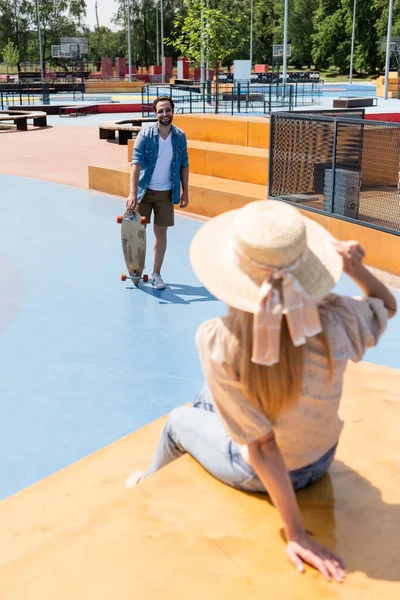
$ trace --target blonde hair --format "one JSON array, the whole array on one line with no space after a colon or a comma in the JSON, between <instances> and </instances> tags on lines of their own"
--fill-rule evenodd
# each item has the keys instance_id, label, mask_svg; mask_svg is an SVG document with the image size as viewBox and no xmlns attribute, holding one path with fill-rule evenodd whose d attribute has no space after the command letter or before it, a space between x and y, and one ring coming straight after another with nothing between
<instances>
[{"instance_id":1,"label":"blonde hair","mask_svg":"<svg viewBox=\"0 0 400 600\"><path fill-rule=\"evenodd\" d=\"M293 345L285 316L283 317L281 332L280 360L278 364L271 366L265 366L256 364L251 361L253 338L253 314L230 307L225 323L232 338L227 340L228 357L237 367L243 394L251 403L257 407L274 423L280 414L294 406L299 399L302 386L303 372L304 346L297 347ZM327 334L323 331L319 336L324 345L328 363L329 375L330 379L333 374L333 357Z\"/></svg>"}]
</instances>

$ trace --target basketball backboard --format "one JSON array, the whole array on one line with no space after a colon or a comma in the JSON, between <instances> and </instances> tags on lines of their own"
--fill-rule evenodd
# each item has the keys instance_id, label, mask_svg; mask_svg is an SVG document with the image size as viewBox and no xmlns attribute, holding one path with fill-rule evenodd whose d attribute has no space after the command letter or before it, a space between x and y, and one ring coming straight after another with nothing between
<instances>
[{"instance_id":1,"label":"basketball backboard","mask_svg":"<svg viewBox=\"0 0 400 600\"><path fill-rule=\"evenodd\" d=\"M60 37L60 45L52 45L51 50L52 58L56 58L75 59L83 57L88 55L88 37Z\"/></svg>"},{"instance_id":2,"label":"basketball backboard","mask_svg":"<svg viewBox=\"0 0 400 600\"><path fill-rule=\"evenodd\" d=\"M284 48L284 44L277 44L273 45L273 57L275 58L279 57L283 57ZM291 44L287 44L287 56L290 57L291 55Z\"/></svg>"}]
</instances>

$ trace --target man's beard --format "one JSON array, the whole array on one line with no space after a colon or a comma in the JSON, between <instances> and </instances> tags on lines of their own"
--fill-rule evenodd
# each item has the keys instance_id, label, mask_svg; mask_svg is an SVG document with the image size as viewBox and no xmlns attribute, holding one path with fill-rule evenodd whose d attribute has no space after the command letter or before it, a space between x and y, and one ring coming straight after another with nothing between
<instances>
[{"instance_id":1,"label":"man's beard","mask_svg":"<svg viewBox=\"0 0 400 600\"><path fill-rule=\"evenodd\" d=\"M170 124L172 122L173 118L172 116L168 116L166 117L159 117L158 121L160 125L166 126Z\"/></svg>"}]
</instances>

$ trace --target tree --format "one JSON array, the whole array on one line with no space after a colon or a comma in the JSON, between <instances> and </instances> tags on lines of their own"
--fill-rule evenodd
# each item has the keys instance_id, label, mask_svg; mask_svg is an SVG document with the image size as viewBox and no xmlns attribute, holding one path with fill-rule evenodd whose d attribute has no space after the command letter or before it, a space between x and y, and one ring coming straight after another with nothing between
<instances>
[{"instance_id":1,"label":"tree","mask_svg":"<svg viewBox=\"0 0 400 600\"><path fill-rule=\"evenodd\" d=\"M185 56L190 62L199 66L202 59L202 50L204 50L204 58L216 72L216 99L215 112L218 113L218 75L222 62L231 60L242 46L243 42L239 32L241 21L239 17L232 17L218 8L212 8L206 5L202 5L201 0L185 0L186 16L178 16L175 21L175 26L173 37L166 42L179 51L181 56ZM204 21L203 27L201 20L202 12Z\"/></svg>"},{"instance_id":2,"label":"tree","mask_svg":"<svg viewBox=\"0 0 400 600\"><path fill-rule=\"evenodd\" d=\"M9 67L13 68L17 66L19 62L19 51L17 46L9 39L8 42L2 51L3 59L7 67L7 74Z\"/></svg>"},{"instance_id":3,"label":"tree","mask_svg":"<svg viewBox=\"0 0 400 600\"><path fill-rule=\"evenodd\" d=\"M107 27L103 26L99 26L93 33L89 29L86 33L88 38L90 57L95 63L99 62L103 56L112 58L113 60L117 57L124 57L126 44L125 43L125 32L121 31L113 31Z\"/></svg>"},{"instance_id":4,"label":"tree","mask_svg":"<svg viewBox=\"0 0 400 600\"><path fill-rule=\"evenodd\" d=\"M0 48L7 44L9 38L19 50L20 59L24 60L26 54L31 27L34 17L34 6L31 0L0 0ZM20 66L18 60L18 71Z\"/></svg>"},{"instance_id":5,"label":"tree","mask_svg":"<svg viewBox=\"0 0 400 600\"><path fill-rule=\"evenodd\" d=\"M314 33L314 25L312 17L318 4L318 0L292 0L289 16L289 40L291 44L291 63L296 65L296 67L301 69L304 64L310 68L313 63L312 58L312 48L313 50L312 36Z\"/></svg>"},{"instance_id":6,"label":"tree","mask_svg":"<svg viewBox=\"0 0 400 600\"><path fill-rule=\"evenodd\" d=\"M349 11L347 6L344 6L342 0L319 0L319 4L313 16L315 31L312 37L313 41L312 57L317 68L327 68L333 66L338 66L341 72L346 72L349 66L351 45L351 25L349 30Z\"/></svg>"},{"instance_id":7,"label":"tree","mask_svg":"<svg viewBox=\"0 0 400 600\"><path fill-rule=\"evenodd\" d=\"M58 45L60 36L75 36L77 32L79 24L86 11L86 4L85 0L41 0L40 7L42 38L44 57L51 57L51 45Z\"/></svg>"},{"instance_id":8,"label":"tree","mask_svg":"<svg viewBox=\"0 0 400 600\"><path fill-rule=\"evenodd\" d=\"M266 64L271 62L272 58L272 47L276 37L276 33L279 23L279 17L275 10L274 0L262 0L255 3L254 8L254 55L256 63Z\"/></svg>"},{"instance_id":9,"label":"tree","mask_svg":"<svg viewBox=\"0 0 400 600\"><path fill-rule=\"evenodd\" d=\"M157 52L157 16L158 14L159 36L159 55L161 55L160 0L118 0L118 6L117 12L113 20L125 33L125 48L124 55L127 55L128 40L127 39L127 8L130 7L131 35L133 61L137 66L140 64L156 64ZM184 0L163 0L163 11L164 39L169 38L172 32L175 20L178 14L182 15L184 11ZM176 53L171 47L172 58L176 58Z\"/></svg>"}]
</instances>

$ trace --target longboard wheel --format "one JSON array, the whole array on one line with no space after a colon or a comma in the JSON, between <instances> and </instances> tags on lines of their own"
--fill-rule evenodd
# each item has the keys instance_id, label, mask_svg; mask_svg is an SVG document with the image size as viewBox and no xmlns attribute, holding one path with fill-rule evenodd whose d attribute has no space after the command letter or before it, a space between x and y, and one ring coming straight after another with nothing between
<instances>
[{"instance_id":1,"label":"longboard wheel","mask_svg":"<svg viewBox=\"0 0 400 600\"><path fill-rule=\"evenodd\" d=\"M141 216L140 219L140 224L142 225L146 225L147 221L146 217L145 216Z\"/></svg>"},{"instance_id":2,"label":"longboard wheel","mask_svg":"<svg viewBox=\"0 0 400 600\"><path fill-rule=\"evenodd\" d=\"M122 274L121 277L121 281L125 282L127 278L126 274Z\"/></svg>"},{"instance_id":3,"label":"longboard wheel","mask_svg":"<svg viewBox=\"0 0 400 600\"><path fill-rule=\"evenodd\" d=\"M143 282L146 283L148 282L148 275L146 274L144 275L143 276Z\"/></svg>"},{"instance_id":4,"label":"longboard wheel","mask_svg":"<svg viewBox=\"0 0 400 600\"><path fill-rule=\"evenodd\" d=\"M116 221L118 224L122 224L123 220L123 217L121 216L117 216Z\"/></svg>"}]
</instances>

